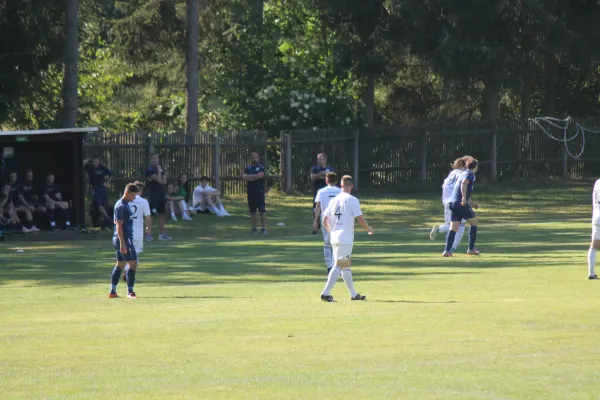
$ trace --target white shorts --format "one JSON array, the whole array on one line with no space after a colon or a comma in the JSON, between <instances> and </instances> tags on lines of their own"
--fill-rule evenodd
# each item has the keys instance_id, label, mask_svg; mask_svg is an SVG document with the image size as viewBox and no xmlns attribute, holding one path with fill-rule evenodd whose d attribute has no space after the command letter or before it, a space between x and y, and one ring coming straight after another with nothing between
<instances>
[{"instance_id":1,"label":"white shorts","mask_svg":"<svg viewBox=\"0 0 600 400\"><path fill-rule=\"evenodd\" d=\"M350 259L352 254L353 244L332 244L333 259L334 261L342 259Z\"/></svg>"},{"instance_id":2,"label":"white shorts","mask_svg":"<svg viewBox=\"0 0 600 400\"><path fill-rule=\"evenodd\" d=\"M136 250L136 251L138 254L143 252L143 239L134 239L133 241L134 247Z\"/></svg>"},{"instance_id":3,"label":"white shorts","mask_svg":"<svg viewBox=\"0 0 600 400\"><path fill-rule=\"evenodd\" d=\"M600 224L593 224L592 227L592 240L595 241L596 241L600 240Z\"/></svg>"}]
</instances>

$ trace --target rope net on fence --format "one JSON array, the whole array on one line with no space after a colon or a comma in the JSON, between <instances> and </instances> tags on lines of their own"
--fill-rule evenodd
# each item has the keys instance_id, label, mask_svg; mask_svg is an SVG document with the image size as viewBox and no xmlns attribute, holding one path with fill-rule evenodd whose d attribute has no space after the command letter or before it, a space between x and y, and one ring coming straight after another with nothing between
<instances>
[{"instance_id":1,"label":"rope net on fence","mask_svg":"<svg viewBox=\"0 0 600 400\"><path fill-rule=\"evenodd\" d=\"M550 117L538 117L529 119L541 129L544 134L553 140L564 144L567 154L572 158L576 160L580 158L583 154L585 149L585 134L600 134L600 130L591 130L586 128L581 124L569 117L565 119L561 119ZM580 136L581 134L582 144L579 153L575 154L571 153L568 143ZM561 130L563 134L562 138L555 136L544 127L543 123L547 124L548 128L552 127ZM570 137L568 136L569 128L574 125L575 133Z\"/></svg>"}]
</instances>

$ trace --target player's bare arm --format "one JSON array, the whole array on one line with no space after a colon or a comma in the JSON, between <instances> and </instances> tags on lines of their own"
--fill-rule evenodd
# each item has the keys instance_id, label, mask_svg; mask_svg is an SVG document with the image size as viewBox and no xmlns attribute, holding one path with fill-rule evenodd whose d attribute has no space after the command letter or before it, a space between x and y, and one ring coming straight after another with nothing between
<instances>
[{"instance_id":1,"label":"player's bare arm","mask_svg":"<svg viewBox=\"0 0 600 400\"><path fill-rule=\"evenodd\" d=\"M119 239L120 245L120 252L123 254L127 254L127 248L123 232L123 220L116 220L117 231L117 235Z\"/></svg>"},{"instance_id":2,"label":"player's bare arm","mask_svg":"<svg viewBox=\"0 0 600 400\"><path fill-rule=\"evenodd\" d=\"M369 226L369 225L363 216L362 215L356 218L361 227L366 230L368 231L369 235L372 235L374 231L373 232L373 228Z\"/></svg>"},{"instance_id":3,"label":"player's bare arm","mask_svg":"<svg viewBox=\"0 0 600 400\"><path fill-rule=\"evenodd\" d=\"M461 188L462 198L461 205L464 206L467 204L467 199L466 199L468 191L468 186L470 183L470 182L466 177L461 183Z\"/></svg>"},{"instance_id":4,"label":"player's bare arm","mask_svg":"<svg viewBox=\"0 0 600 400\"><path fill-rule=\"evenodd\" d=\"M146 230L145 228L146 234L151 235L152 233L152 218L151 216L147 216L145 217L146 225Z\"/></svg>"},{"instance_id":5,"label":"player's bare arm","mask_svg":"<svg viewBox=\"0 0 600 400\"><path fill-rule=\"evenodd\" d=\"M313 230L317 231L318 229L318 224L321 213L321 202L316 202L315 209L315 213L313 224Z\"/></svg>"},{"instance_id":6,"label":"player's bare arm","mask_svg":"<svg viewBox=\"0 0 600 400\"><path fill-rule=\"evenodd\" d=\"M322 223L324 228L329 232L331 232L330 220L329 216L325 216Z\"/></svg>"}]
</instances>

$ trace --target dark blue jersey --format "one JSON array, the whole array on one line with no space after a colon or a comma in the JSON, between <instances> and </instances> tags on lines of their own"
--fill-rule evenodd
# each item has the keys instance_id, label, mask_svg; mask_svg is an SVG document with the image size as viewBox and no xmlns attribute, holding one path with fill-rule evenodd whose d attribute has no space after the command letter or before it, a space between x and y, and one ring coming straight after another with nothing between
<instances>
[{"instance_id":1,"label":"dark blue jersey","mask_svg":"<svg viewBox=\"0 0 600 400\"><path fill-rule=\"evenodd\" d=\"M450 203L459 203L462 201L463 195L461 187L462 182L466 179L468 179L469 183L467 187L467 192L465 195L467 201L469 201L473 190L473 185L476 178L474 173L470 170L466 170L460 174L455 184Z\"/></svg>"},{"instance_id":2,"label":"dark blue jersey","mask_svg":"<svg viewBox=\"0 0 600 400\"><path fill-rule=\"evenodd\" d=\"M97 189L103 186L106 181L106 178L112 176L112 172L108 168L101 164L95 167L91 164L86 164L85 168L89 178L89 182L93 189Z\"/></svg>"},{"instance_id":3,"label":"dark blue jersey","mask_svg":"<svg viewBox=\"0 0 600 400\"><path fill-rule=\"evenodd\" d=\"M165 191L165 186L161 183L154 180L148 180L147 187L150 192L150 194L156 196L157 194L164 195ZM158 171L157 167L150 165L149 166L146 172L146 178L149 178L154 175L158 175ZM165 174L164 168L161 173L159 178L164 178Z\"/></svg>"},{"instance_id":4,"label":"dark blue jersey","mask_svg":"<svg viewBox=\"0 0 600 400\"><path fill-rule=\"evenodd\" d=\"M50 184L45 183L42 190L42 196L47 195L53 200L57 201L56 193L60 193L60 189L58 185L56 183Z\"/></svg>"},{"instance_id":5,"label":"dark blue jersey","mask_svg":"<svg viewBox=\"0 0 600 400\"><path fill-rule=\"evenodd\" d=\"M264 194L264 176L263 178L252 181L247 181L247 190L248 196L260 195ZM246 166L244 170L244 174L249 175L256 175L262 172L263 174L265 173L265 169L264 165L260 164L250 165Z\"/></svg>"},{"instance_id":6,"label":"dark blue jersey","mask_svg":"<svg viewBox=\"0 0 600 400\"><path fill-rule=\"evenodd\" d=\"M19 184L16 182L9 185L11 186L10 190L10 193L12 201L16 204L20 203L19 200L19 196L21 193L21 189L20 184Z\"/></svg>"},{"instance_id":7,"label":"dark blue jersey","mask_svg":"<svg viewBox=\"0 0 600 400\"><path fill-rule=\"evenodd\" d=\"M29 182L26 182L20 185L20 191L24 198L27 202L32 203L36 202L38 199L38 194L37 192L33 181Z\"/></svg>"},{"instance_id":8,"label":"dark blue jersey","mask_svg":"<svg viewBox=\"0 0 600 400\"><path fill-rule=\"evenodd\" d=\"M335 172L333 168L331 166L327 165L324 167L319 166L321 165L317 165L312 168L311 173L313 174L317 174L323 172ZM323 188L327 186L325 178L321 178L323 179L318 179L313 181L313 187L315 196L318 191Z\"/></svg>"},{"instance_id":9,"label":"dark blue jersey","mask_svg":"<svg viewBox=\"0 0 600 400\"><path fill-rule=\"evenodd\" d=\"M114 213L114 217L115 227L114 236L118 236L116 221L123 221L123 238L133 240L133 213L127 201L121 198L115 205Z\"/></svg>"}]
</instances>

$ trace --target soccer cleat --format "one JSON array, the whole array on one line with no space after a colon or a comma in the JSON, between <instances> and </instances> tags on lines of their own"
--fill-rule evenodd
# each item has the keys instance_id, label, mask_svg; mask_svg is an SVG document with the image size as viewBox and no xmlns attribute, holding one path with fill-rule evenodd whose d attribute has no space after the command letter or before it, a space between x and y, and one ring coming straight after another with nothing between
<instances>
[{"instance_id":1,"label":"soccer cleat","mask_svg":"<svg viewBox=\"0 0 600 400\"><path fill-rule=\"evenodd\" d=\"M432 241L436 239L438 227L437 225L434 225L431 230L429 236Z\"/></svg>"},{"instance_id":2,"label":"soccer cleat","mask_svg":"<svg viewBox=\"0 0 600 400\"><path fill-rule=\"evenodd\" d=\"M127 298L132 299L137 299L137 294L136 296L135 292L130 292L129 294L128 292Z\"/></svg>"},{"instance_id":3,"label":"soccer cleat","mask_svg":"<svg viewBox=\"0 0 600 400\"><path fill-rule=\"evenodd\" d=\"M333 296L329 295L321 295L321 300L325 302L335 302Z\"/></svg>"},{"instance_id":4,"label":"soccer cleat","mask_svg":"<svg viewBox=\"0 0 600 400\"><path fill-rule=\"evenodd\" d=\"M595 273L593 276L589 276L588 279L591 280L596 280L600 279Z\"/></svg>"},{"instance_id":5,"label":"soccer cleat","mask_svg":"<svg viewBox=\"0 0 600 400\"><path fill-rule=\"evenodd\" d=\"M253 228L250 233L251 234L257 234L258 232L259 231L255 228Z\"/></svg>"},{"instance_id":6,"label":"soccer cleat","mask_svg":"<svg viewBox=\"0 0 600 400\"><path fill-rule=\"evenodd\" d=\"M261 234L263 235L267 235L267 230L265 229L261 229Z\"/></svg>"},{"instance_id":7,"label":"soccer cleat","mask_svg":"<svg viewBox=\"0 0 600 400\"><path fill-rule=\"evenodd\" d=\"M169 236L165 234L161 234L160 236L159 234L159 240L162 241L169 241L173 239Z\"/></svg>"},{"instance_id":8,"label":"soccer cleat","mask_svg":"<svg viewBox=\"0 0 600 400\"><path fill-rule=\"evenodd\" d=\"M467 255L477 256L481 254L480 253L477 249L467 250Z\"/></svg>"},{"instance_id":9,"label":"soccer cleat","mask_svg":"<svg viewBox=\"0 0 600 400\"><path fill-rule=\"evenodd\" d=\"M457 251L457 249L455 248L451 248L451 252L450 250L451 253L456 253Z\"/></svg>"},{"instance_id":10,"label":"soccer cleat","mask_svg":"<svg viewBox=\"0 0 600 400\"><path fill-rule=\"evenodd\" d=\"M149 242L153 241L154 240L152 235L146 235L146 241Z\"/></svg>"},{"instance_id":11,"label":"soccer cleat","mask_svg":"<svg viewBox=\"0 0 600 400\"><path fill-rule=\"evenodd\" d=\"M116 292L113 292L111 291L108 296L108 298L117 298L119 297Z\"/></svg>"},{"instance_id":12,"label":"soccer cleat","mask_svg":"<svg viewBox=\"0 0 600 400\"><path fill-rule=\"evenodd\" d=\"M358 292L356 295L357 296L351 297L351 300L355 301L359 301L366 300L366 296L362 295L361 296Z\"/></svg>"},{"instance_id":13,"label":"soccer cleat","mask_svg":"<svg viewBox=\"0 0 600 400\"><path fill-rule=\"evenodd\" d=\"M453 257L452 253L450 252L444 251L442 255L442 256L447 258L452 257Z\"/></svg>"}]
</instances>

